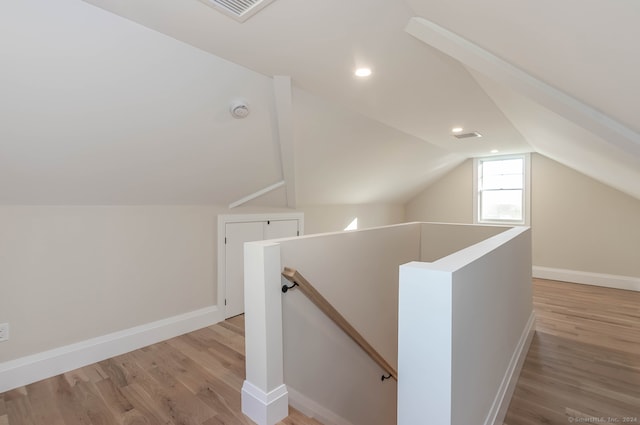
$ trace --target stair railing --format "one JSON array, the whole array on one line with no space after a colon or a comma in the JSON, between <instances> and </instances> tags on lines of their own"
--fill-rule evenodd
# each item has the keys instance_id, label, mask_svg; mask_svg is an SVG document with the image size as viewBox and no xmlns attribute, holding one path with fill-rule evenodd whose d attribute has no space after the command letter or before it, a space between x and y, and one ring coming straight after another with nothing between
<instances>
[{"instance_id":1,"label":"stair railing","mask_svg":"<svg viewBox=\"0 0 640 425\"><path fill-rule=\"evenodd\" d=\"M312 284L308 281L296 270L292 268L285 267L282 275L294 285L289 286L283 284L282 291L284 293L297 286L307 297L316 306L339 327L357 344L385 371L386 375L382 376L381 380L392 378L397 381L397 372L366 340L315 288Z\"/></svg>"}]
</instances>

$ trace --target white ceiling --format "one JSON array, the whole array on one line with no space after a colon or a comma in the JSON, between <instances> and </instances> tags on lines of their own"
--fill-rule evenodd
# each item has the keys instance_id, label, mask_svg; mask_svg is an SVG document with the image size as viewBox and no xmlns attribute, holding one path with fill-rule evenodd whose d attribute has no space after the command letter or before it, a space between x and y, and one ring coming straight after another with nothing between
<instances>
[{"instance_id":1,"label":"white ceiling","mask_svg":"<svg viewBox=\"0 0 640 425\"><path fill-rule=\"evenodd\" d=\"M640 56L638 52L640 37L640 2L629 0L509 0L489 0L481 2L473 0L435 1L405 0L417 16L424 17L471 41L539 79L565 92L575 98L599 110L635 131L640 133L640 119L637 112L640 107L640 85L637 80L640 67Z\"/></svg>"},{"instance_id":2,"label":"white ceiling","mask_svg":"<svg viewBox=\"0 0 640 425\"><path fill-rule=\"evenodd\" d=\"M403 0L310 0L306 1L278 0L241 25L197 0L86 0L92 3L265 75L290 75L296 86L394 128L450 150L468 155L487 154L491 149L528 150L527 144L460 63L416 40L405 32L404 28L413 14ZM450 129L457 125L482 132L485 138L479 146L473 141L461 142L451 138ZM353 71L357 66L371 66L375 75L365 81L354 78Z\"/></svg>"},{"instance_id":3,"label":"white ceiling","mask_svg":"<svg viewBox=\"0 0 640 425\"><path fill-rule=\"evenodd\" d=\"M297 173L296 184L305 189L298 192L298 200L301 205L316 204L357 204L391 202L412 198L420 190L461 162L460 156L408 134L401 133L383 124L371 120L340 105L323 100L302 90L295 90L294 95L297 149L296 161Z\"/></svg>"},{"instance_id":4,"label":"white ceiling","mask_svg":"<svg viewBox=\"0 0 640 425\"><path fill-rule=\"evenodd\" d=\"M637 52L639 5L631 1L549 1L393 0L277 0L242 25L197 0L27 0L0 3L0 90L0 113L6 123L0 127L0 203L230 203L284 179L278 119L271 76L292 76L295 179L298 204L403 202L467 157L488 154L493 148L505 153L535 150L639 198L640 141L640 85L636 80L640 66ZM542 83L544 96L558 89L578 106L575 115L555 101L540 104L535 92L523 92L499 72L479 72L473 62L440 47L426 44L406 32L405 28L413 16L421 16L469 40L473 48L495 55ZM584 119L585 111L601 112L606 122L624 130L620 140L603 137L605 131ZM235 120L227 113L230 101L239 97L249 100L252 112L246 120ZM484 138L461 141L450 136L453 125L482 133ZM374 75L364 81L352 77L355 66L371 66ZM282 190L261 199L274 207L283 204Z\"/></svg>"}]
</instances>

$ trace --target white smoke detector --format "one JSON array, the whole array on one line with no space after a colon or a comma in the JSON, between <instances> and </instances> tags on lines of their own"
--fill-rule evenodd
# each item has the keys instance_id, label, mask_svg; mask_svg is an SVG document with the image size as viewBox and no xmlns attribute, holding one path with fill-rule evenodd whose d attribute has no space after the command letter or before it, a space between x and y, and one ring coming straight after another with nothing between
<instances>
[{"instance_id":1,"label":"white smoke detector","mask_svg":"<svg viewBox=\"0 0 640 425\"><path fill-rule=\"evenodd\" d=\"M233 102L230 107L230 112L233 117L237 119L241 119L246 118L249 114L249 107L247 102L243 100L239 100Z\"/></svg>"}]
</instances>

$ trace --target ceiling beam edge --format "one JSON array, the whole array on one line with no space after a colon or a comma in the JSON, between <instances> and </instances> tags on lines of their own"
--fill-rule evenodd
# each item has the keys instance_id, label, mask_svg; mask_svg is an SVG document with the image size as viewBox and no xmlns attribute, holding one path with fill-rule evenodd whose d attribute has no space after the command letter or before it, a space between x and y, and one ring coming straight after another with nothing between
<instances>
[{"instance_id":1,"label":"ceiling beam edge","mask_svg":"<svg viewBox=\"0 0 640 425\"><path fill-rule=\"evenodd\" d=\"M281 181L271 185L251 194L240 199L230 204L228 208L231 209L235 208L270 192L279 188L285 185L285 181Z\"/></svg>"},{"instance_id":2,"label":"ceiling beam edge","mask_svg":"<svg viewBox=\"0 0 640 425\"><path fill-rule=\"evenodd\" d=\"M515 90L526 95L540 104L629 153L640 156L640 134L614 119L552 86L538 79L468 40L421 17L412 17L404 30L417 39L470 67Z\"/></svg>"},{"instance_id":3,"label":"ceiling beam edge","mask_svg":"<svg viewBox=\"0 0 640 425\"><path fill-rule=\"evenodd\" d=\"M276 114L277 118L278 136L283 177L286 184L286 190L287 206L290 208L296 208L295 159L294 137L293 124L292 85L290 76L273 76L273 82Z\"/></svg>"}]
</instances>

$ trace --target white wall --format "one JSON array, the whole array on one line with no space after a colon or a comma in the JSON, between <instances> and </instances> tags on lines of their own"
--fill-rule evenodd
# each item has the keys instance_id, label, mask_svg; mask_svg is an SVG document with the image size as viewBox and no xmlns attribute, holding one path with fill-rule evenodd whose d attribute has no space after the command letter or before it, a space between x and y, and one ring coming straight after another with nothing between
<instances>
[{"instance_id":1,"label":"white wall","mask_svg":"<svg viewBox=\"0 0 640 425\"><path fill-rule=\"evenodd\" d=\"M404 222L404 206L399 204L361 204L345 205L311 205L298 207L298 210L304 212L306 221L305 230L306 234L324 233L342 231L356 218L358 219L358 228L362 229L396 224Z\"/></svg>"},{"instance_id":2,"label":"white wall","mask_svg":"<svg viewBox=\"0 0 640 425\"><path fill-rule=\"evenodd\" d=\"M231 210L217 206L4 206L0 207L0 290L0 323L10 323L11 339L0 346L0 363L16 359L201 309L217 306L217 215L222 214L268 212L281 212L286 210L245 208Z\"/></svg>"},{"instance_id":3,"label":"white wall","mask_svg":"<svg viewBox=\"0 0 640 425\"><path fill-rule=\"evenodd\" d=\"M415 221L457 223L473 223L473 190L472 183L473 176L472 161L470 158L432 184L426 189L405 204L405 219L409 222Z\"/></svg>"},{"instance_id":4,"label":"white wall","mask_svg":"<svg viewBox=\"0 0 640 425\"><path fill-rule=\"evenodd\" d=\"M640 200L596 181L540 154L531 154L531 223L533 246L533 264L539 267L608 275L630 276L637 282L640 277ZM473 223L472 204L472 161L467 161L441 179L405 205L407 221L435 221ZM575 273L570 273L565 276L570 280Z\"/></svg>"},{"instance_id":5,"label":"white wall","mask_svg":"<svg viewBox=\"0 0 640 425\"><path fill-rule=\"evenodd\" d=\"M532 334L531 253L530 231L526 228L513 228L432 263L414 262L400 267L399 350L398 424L436 423L440 425L501 424L514 386Z\"/></svg>"},{"instance_id":6,"label":"white wall","mask_svg":"<svg viewBox=\"0 0 640 425\"><path fill-rule=\"evenodd\" d=\"M11 339L0 346L0 363L167 318L201 308L215 306L217 290L217 215L280 212L292 210L253 207L230 210L220 206L1 206L0 211L0 278L0 323L10 323ZM317 229L326 225L322 214L310 214L307 225ZM385 216L385 206L373 211L384 211L376 217Z\"/></svg>"},{"instance_id":7,"label":"white wall","mask_svg":"<svg viewBox=\"0 0 640 425\"><path fill-rule=\"evenodd\" d=\"M640 200L609 187L541 155L532 155L532 200L533 258L534 265L538 266L633 277L640 278Z\"/></svg>"},{"instance_id":8,"label":"white wall","mask_svg":"<svg viewBox=\"0 0 640 425\"><path fill-rule=\"evenodd\" d=\"M531 235L529 230L515 229L496 236L494 240L487 240L487 246L491 242L504 243L483 257L454 272L453 281L453 337L452 341L453 361L452 391L453 407L452 423L462 425L476 422L480 418L497 414L500 407L506 413L511 394L507 396L502 406L496 404L507 390L504 378L512 378L511 386L515 386L518 376L509 376L515 361L523 362L529 346L521 345L532 337L533 314L531 276ZM484 247L476 246L478 250Z\"/></svg>"},{"instance_id":9,"label":"white wall","mask_svg":"<svg viewBox=\"0 0 640 425\"><path fill-rule=\"evenodd\" d=\"M0 208L0 279L2 296L0 300L0 321L11 323L11 340L1 343L0 362L10 360L216 304L215 258L216 222L216 208L191 206L89 207L39 207L14 206Z\"/></svg>"},{"instance_id":10,"label":"white wall","mask_svg":"<svg viewBox=\"0 0 640 425\"><path fill-rule=\"evenodd\" d=\"M313 284L318 290L364 337L393 367L397 365L397 301L398 265L419 258L420 225L414 224L319 236L311 236L281 242L282 266L294 267ZM292 406L304 399L309 399L351 424L388 425L396 420L396 382L392 380L381 382L382 370L352 341L321 312L299 291L293 290L283 296L283 309L285 384L295 390L291 396ZM325 417L328 423L337 423L330 415Z\"/></svg>"},{"instance_id":11,"label":"white wall","mask_svg":"<svg viewBox=\"0 0 640 425\"><path fill-rule=\"evenodd\" d=\"M421 261L432 262L479 242L511 228L506 226L476 225L454 225L443 223L422 223L421 228Z\"/></svg>"}]
</instances>

